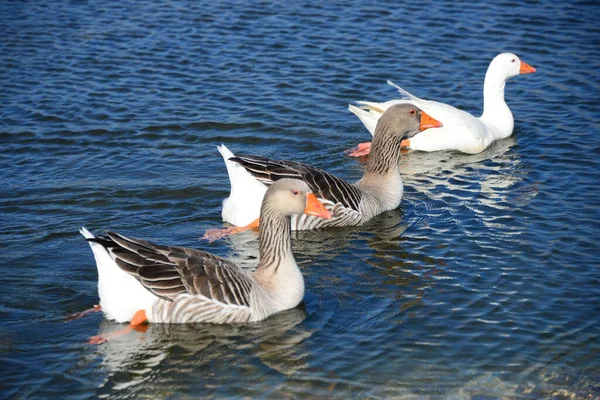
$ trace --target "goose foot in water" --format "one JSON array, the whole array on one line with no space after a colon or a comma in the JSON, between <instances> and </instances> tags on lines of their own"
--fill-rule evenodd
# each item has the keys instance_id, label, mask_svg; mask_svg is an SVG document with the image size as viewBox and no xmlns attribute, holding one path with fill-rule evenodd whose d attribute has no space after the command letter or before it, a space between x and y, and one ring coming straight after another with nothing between
<instances>
[{"instance_id":1,"label":"goose foot in water","mask_svg":"<svg viewBox=\"0 0 600 400\"><path fill-rule=\"evenodd\" d=\"M357 145L357 147L349 149L346 152L348 156L355 157L364 157L368 156L371 150L371 142L362 142ZM410 139L405 139L401 141L401 147L404 153L406 151L410 148Z\"/></svg>"},{"instance_id":2,"label":"goose foot in water","mask_svg":"<svg viewBox=\"0 0 600 400\"><path fill-rule=\"evenodd\" d=\"M100 305L95 305L91 308L83 311L70 314L66 316L64 320L68 322L69 321L75 320L83 317L89 314L97 312L102 311L102 309Z\"/></svg>"},{"instance_id":3,"label":"goose foot in water","mask_svg":"<svg viewBox=\"0 0 600 400\"><path fill-rule=\"evenodd\" d=\"M211 242L221 239L227 236L235 234L252 229L255 229L259 227L259 220L257 217L254 221L247 225L242 227L217 228L207 229L203 237L202 238Z\"/></svg>"},{"instance_id":4,"label":"goose foot in water","mask_svg":"<svg viewBox=\"0 0 600 400\"><path fill-rule=\"evenodd\" d=\"M134 330L141 332L145 332L147 329L147 325L143 323L148 321L145 310L138 310L131 320L128 326L123 329L113 332L102 335L97 335L93 336L88 339L88 343L93 344L102 344L115 337L127 334Z\"/></svg>"},{"instance_id":5,"label":"goose foot in water","mask_svg":"<svg viewBox=\"0 0 600 400\"><path fill-rule=\"evenodd\" d=\"M354 157L361 157L366 156L370 153L371 143L372 142L362 142L364 143L359 143L356 147L346 150L346 154L349 156Z\"/></svg>"}]
</instances>

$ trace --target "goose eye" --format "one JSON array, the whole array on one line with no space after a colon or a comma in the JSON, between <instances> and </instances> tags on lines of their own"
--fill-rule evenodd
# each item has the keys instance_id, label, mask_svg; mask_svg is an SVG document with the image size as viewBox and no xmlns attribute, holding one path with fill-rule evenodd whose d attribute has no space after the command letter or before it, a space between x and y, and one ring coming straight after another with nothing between
<instances>
[{"instance_id":1,"label":"goose eye","mask_svg":"<svg viewBox=\"0 0 600 400\"><path fill-rule=\"evenodd\" d=\"M513 63L517 60L513 58L511 61Z\"/></svg>"},{"instance_id":2,"label":"goose eye","mask_svg":"<svg viewBox=\"0 0 600 400\"><path fill-rule=\"evenodd\" d=\"M415 115L416 113L417 112L413 109L411 109L409 113L411 114L409 115Z\"/></svg>"},{"instance_id":3,"label":"goose eye","mask_svg":"<svg viewBox=\"0 0 600 400\"><path fill-rule=\"evenodd\" d=\"M299 191L298 190L294 190L291 192L295 195L299 195Z\"/></svg>"}]
</instances>

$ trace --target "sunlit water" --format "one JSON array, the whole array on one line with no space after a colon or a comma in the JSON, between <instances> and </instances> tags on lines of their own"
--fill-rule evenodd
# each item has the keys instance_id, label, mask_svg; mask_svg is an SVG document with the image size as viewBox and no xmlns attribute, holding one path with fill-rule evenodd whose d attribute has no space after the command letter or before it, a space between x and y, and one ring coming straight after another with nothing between
<instances>
[{"instance_id":1,"label":"sunlit water","mask_svg":"<svg viewBox=\"0 0 600 400\"><path fill-rule=\"evenodd\" d=\"M156 2L103 2L3 2L0 6L0 184L0 288L0 394L12 398L154 398L233 397L518 398L594 398L600 396L600 221L599 6L594 2L382 2L355 2L342 6L306 3ZM514 51L539 72L515 78L506 85L506 96L515 118L515 134L477 155L408 153L402 159L406 190L402 206L358 228L297 233L293 246L308 287L303 306L248 326L151 326L98 347L86 343L89 336L122 328L98 314L67 323L63 317L97 303L95 264L90 248L77 231L82 224L99 233L109 228L131 236L199 248L255 265L257 240L254 232L211 244L199 239L207 228L220 227L220 204L228 192L227 174L215 147L221 142L238 152L309 162L353 181L361 176L363 165L344 155L344 150L371 136L345 106L356 100L388 100L398 95L385 81L390 79L418 96L447 102L478 115L481 111L483 76L491 58L503 51Z\"/></svg>"}]
</instances>

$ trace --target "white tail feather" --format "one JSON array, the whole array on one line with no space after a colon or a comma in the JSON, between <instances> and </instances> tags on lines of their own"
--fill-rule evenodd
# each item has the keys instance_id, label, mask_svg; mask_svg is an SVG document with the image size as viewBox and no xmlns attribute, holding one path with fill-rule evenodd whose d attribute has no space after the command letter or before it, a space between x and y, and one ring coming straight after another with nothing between
<instances>
[{"instance_id":1,"label":"white tail feather","mask_svg":"<svg viewBox=\"0 0 600 400\"><path fill-rule=\"evenodd\" d=\"M382 114L381 109L377 107L377 103L373 103L362 101L357 102L365 107L357 107L349 103L348 110L358 117L371 134L374 135L375 130L378 120Z\"/></svg>"},{"instance_id":2,"label":"white tail feather","mask_svg":"<svg viewBox=\"0 0 600 400\"><path fill-rule=\"evenodd\" d=\"M230 160L234 155L225 145L221 145L217 147L223 157L229 176L231 187L230 196L223 200L222 215L223 220L237 226L245 226L249 224L259 217L262 200L267 189L266 185L260 182L242 166L236 162Z\"/></svg>"},{"instance_id":3,"label":"white tail feather","mask_svg":"<svg viewBox=\"0 0 600 400\"><path fill-rule=\"evenodd\" d=\"M87 239L95 238L95 236L88 230L84 227L81 227L79 231L80 233L81 234Z\"/></svg>"},{"instance_id":4,"label":"white tail feather","mask_svg":"<svg viewBox=\"0 0 600 400\"><path fill-rule=\"evenodd\" d=\"M96 261L98 272L98 292L100 299L100 304L107 318L112 319L118 322L125 322L129 321L137 311L142 309L146 310L149 316L153 303L158 298L145 288L130 274L120 269L111 257L106 249L100 244L89 240L89 244L93 252ZM87 239L92 239L96 237L88 230L83 226L79 232Z\"/></svg>"},{"instance_id":5,"label":"white tail feather","mask_svg":"<svg viewBox=\"0 0 600 400\"><path fill-rule=\"evenodd\" d=\"M418 101L422 100L413 95L404 89L400 87L390 80L387 80L387 84L397 89L402 96L402 99L417 101Z\"/></svg>"}]
</instances>

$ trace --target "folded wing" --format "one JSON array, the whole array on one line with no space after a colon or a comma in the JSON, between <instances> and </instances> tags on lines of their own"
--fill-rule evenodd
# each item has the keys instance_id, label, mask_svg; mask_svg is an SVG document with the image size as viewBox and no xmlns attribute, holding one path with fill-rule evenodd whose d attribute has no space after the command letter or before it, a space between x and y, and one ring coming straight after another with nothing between
<instances>
[{"instance_id":1,"label":"folded wing","mask_svg":"<svg viewBox=\"0 0 600 400\"><path fill-rule=\"evenodd\" d=\"M204 297L228 305L249 306L251 288L253 283L250 278L234 264L227 260L203 251L182 247L157 245L147 241L131 238L112 232L107 232L107 236L99 236L91 240L98 242L106 248L120 268L137 278L144 287L162 299L172 301L178 296L185 294Z\"/></svg>"},{"instance_id":2,"label":"folded wing","mask_svg":"<svg viewBox=\"0 0 600 400\"><path fill-rule=\"evenodd\" d=\"M278 160L272 160L267 158L255 156L238 155L230 160L237 162L260 181L268 185L279 179L286 178L292 178L304 180L319 199L328 202L341 204L345 207L353 210L358 211L360 202L362 198L362 193L354 185L343 180L327 172L303 163L290 161Z\"/></svg>"}]
</instances>

